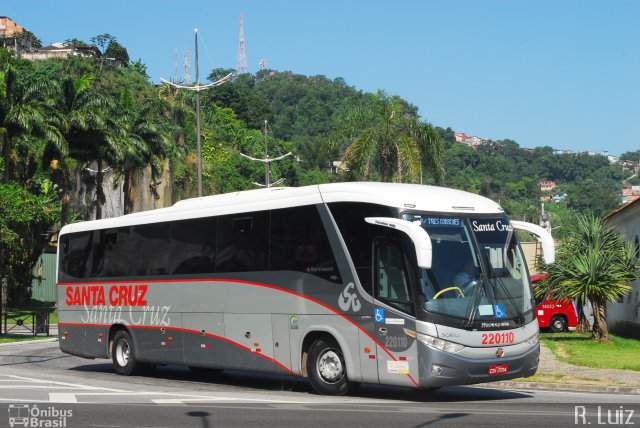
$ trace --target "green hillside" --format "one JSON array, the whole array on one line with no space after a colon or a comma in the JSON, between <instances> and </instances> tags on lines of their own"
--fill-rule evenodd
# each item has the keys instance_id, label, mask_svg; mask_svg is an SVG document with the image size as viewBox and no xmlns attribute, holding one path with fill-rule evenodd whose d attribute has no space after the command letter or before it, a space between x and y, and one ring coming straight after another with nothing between
<instances>
[{"instance_id":1,"label":"green hillside","mask_svg":"<svg viewBox=\"0 0 640 428\"><path fill-rule=\"evenodd\" d=\"M453 131L444 124L429 124L408 101L384 92L366 93L348 85L344 80L267 70L242 76L202 94L203 187L205 195L253 188L264 180L264 166L240 156L264 157L265 140L264 125L266 120L270 159L290 152L294 155L272 165L271 182L282 179L287 186L364 179L439 184L485 195L499 202L511 216L537 222L540 214L540 180L552 180L559 184L554 192L567 195L563 202L546 204L555 225L562 226L578 211L591 211L601 216L617 207L623 179L631 174L601 156L577 155L556 155L548 146L525 151L512 140L489 141L475 149L455 141ZM2 239L0 275L7 275L11 284L26 283L32 267L47 236L42 230L54 231L69 222L103 215L107 192L102 171L110 170L123 186L124 214L133 210L135 189L154 192L154 186L163 180L171 183L173 200L197 196L195 113L194 93L152 84L141 61L129 61L125 48L107 37L96 47L97 56L48 59L30 62L14 57L11 52L0 48L0 235ZM77 194L97 194L89 207L78 209ZM329 164L343 160L342 170L327 172ZM210 80L225 75L227 70L211 70ZM140 182L140 171L150 171L150 182ZM117 52L119 61L107 60L107 52ZM637 152L626 154L627 158L635 159Z\"/></svg>"}]
</instances>

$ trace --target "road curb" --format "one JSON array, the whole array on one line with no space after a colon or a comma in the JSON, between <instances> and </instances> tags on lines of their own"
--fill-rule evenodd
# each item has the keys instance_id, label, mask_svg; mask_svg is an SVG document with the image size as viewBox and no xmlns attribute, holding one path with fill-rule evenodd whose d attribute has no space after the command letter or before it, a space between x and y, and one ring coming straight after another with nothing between
<instances>
[{"instance_id":1,"label":"road curb","mask_svg":"<svg viewBox=\"0 0 640 428\"><path fill-rule=\"evenodd\" d=\"M20 345L36 343L56 342L59 339L56 337L50 337L52 338L42 339L24 340L13 342L4 343L0 343L0 347L2 347Z\"/></svg>"},{"instance_id":2,"label":"road curb","mask_svg":"<svg viewBox=\"0 0 640 428\"><path fill-rule=\"evenodd\" d=\"M634 387L612 386L558 383L528 382L519 382L503 381L488 383L482 385L503 389L522 389L545 390L554 391L575 392L598 393L602 393L628 395L640 395L640 387Z\"/></svg>"}]
</instances>

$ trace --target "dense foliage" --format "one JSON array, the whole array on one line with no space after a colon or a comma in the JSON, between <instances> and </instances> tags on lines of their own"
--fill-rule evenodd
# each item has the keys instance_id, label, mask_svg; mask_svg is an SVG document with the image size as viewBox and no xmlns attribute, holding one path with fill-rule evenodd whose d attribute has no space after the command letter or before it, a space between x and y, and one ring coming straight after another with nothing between
<instances>
[{"instance_id":1,"label":"dense foliage","mask_svg":"<svg viewBox=\"0 0 640 428\"><path fill-rule=\"evenodd\" d=\"M55 195L51 182L44 181L42 190L39 195L35 195L15 183L0 183L0 278L6 278L8 284L11 301L18 302L23 301L28 298L28 292L31 281L31 272L45 245L49 236L47 232L49 227L59 215L58 205L53 203Z\"/></svg>"},{"instance_id":2,"label":"dense foliage","mask_svg":"<svg viewBox=\"0 0 640 428\"><path fill-rule=\"evenodd\" d=\"M490 142L475 149L455 142L453 129L435 128L420 118L416 107L395 95L363 93L346 84L345 80L265 70L252 74L243 74L216 88L202 92L202 143L204 195L250 189L264 182L264 165L241 156L264 158L266 143L270 159L292 151L293 155L271 165L271 183L283 178L283 185L292 186L343 180L376 180L435 183L479 193L500 202L509 214L537 223L540 213L540 179L558 181L558 192L567 193L566 203L546 204L561 237L565 222L577 212L591 212L601 215L616 207L621 180L631 175L600 156L554 154L549 146L526 151L510 140ZM127 51L113 35L101 34L86 42L71 38L68 43L90 47L96 56L60 58L29 62L14 57L8 50L0 49L0 169L3 197L27 201L34 228L24 228L13 211L0 211L2 226L2 271L27 273L14 282L28 284L31 259L10 255L16 241L29 246L28 252L35 252L43 229L55 230L73 220L102 217L106 199L103 172L110 169L123 184L124 213L134 210L134 182L142 171L150 171L150 183L136 183L153 192L160 180L170 181L174 200L197 195L196 168L195 94L151 83L141 60L131 61ZM79 182L94 197L89 208L78 203ZM208 78L214 81L233 70L213 69ZM328 171L328 167L338 160L347 169ZM629 159L637 161L638 152L626 154Z\"/></svg>"}]
</instances>

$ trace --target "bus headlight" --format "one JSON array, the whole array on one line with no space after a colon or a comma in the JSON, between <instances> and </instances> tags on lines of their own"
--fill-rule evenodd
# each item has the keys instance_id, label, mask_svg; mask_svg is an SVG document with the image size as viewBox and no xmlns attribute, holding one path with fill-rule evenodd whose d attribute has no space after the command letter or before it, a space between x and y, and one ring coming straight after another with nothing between
<instances>
[{"instance_id":1,"label":"bus headlight","mask_svg":"<svg viewBox=\"0 0 640 428\"><path fill-rule=\"evenodd\" d=\"M419 333L417 333L417 340L429 346L440 350L446 352L451 353L455 353L459 352L464 349L464 346L459 344L447 341L442 339Z\"/></svg>"},{"instance_id":2,"label":"bus headlight","mask_svg":"<svg viewBox=\"0 0 640 428\"><path fill-rule=\"evenodd\" d=\"M538 343L539 339L539 333L536 333L525 341L528 345L534 345Z\"/></svg>"}]
</instances>

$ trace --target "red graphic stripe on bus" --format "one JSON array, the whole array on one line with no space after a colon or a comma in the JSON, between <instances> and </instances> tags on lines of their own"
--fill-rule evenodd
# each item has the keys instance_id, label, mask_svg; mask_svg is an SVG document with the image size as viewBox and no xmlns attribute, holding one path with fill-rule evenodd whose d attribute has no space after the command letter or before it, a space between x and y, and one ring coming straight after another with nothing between
<instances>
[{"instance_id":1,"label":"red graphic stripe on bus","mask_svg":"<svg viewBox=\"0 0 640 428\"><path fill-rule=\"evenodd\" d=\"M312 302L325 308L346 320L360 330L383 350L393 361L397 361L390 351L368 332L350 318L339 312L334 308L316 299L310 297L278 286L250 281L233 279L215 278L191 278L187 279L148 280L114 281L85 281L85 283L93 285L104 285L122 283L130 284L151 283L204 282L236 283L272 289L278 291L287 293L292 295ZM69 286L71 285L82 286L82 283L73 283L65 282L56 284L59 286ZM419 385L410 374L406 374L413 383L419 388Z\"/></svg>"},{"instance_id":2,"label":"red graphic stripe on bus","mask_svg":"<svg viewBox=\"0 0 640 428\"><path fill-rule=\"evenodd\" d=\"M254 352L249 348L228 338L209 333L205 333L205 336L226 342L244 350L252 353L278 366L290 374L298 377L298 375L290 369L275 359L263 354L259 352ZM202 335L202 332L194 330L175 327L162 327L154 326L132 325L126 325L127 328L134 329L139 329L160 330L162 329ZM60 326L87 327L109 327L112 325L106 324L94 324L72 323L59 323Z\"/></svg>"},{"instance_id":3,"label":"red graphic stripe on bus","mask_svg":"<svg viewBox=\"0 0 640 428\"><path fill-rule=\"evenodd\" d=\"M255 351L239 343L233 341L225 337L216 335L211 333L205 333L205 336L214 338L215 339L227 342L240 348L248 352L256 354L261 357L277 365L281 368L287 372L292 375L297 376L297 374L288 368L274 358L269 357L259 352L255 352ZM182 329L183 333L184 332L199 334L203 334L199 331L186 329Z\"/></svg>"}]
</instances>

